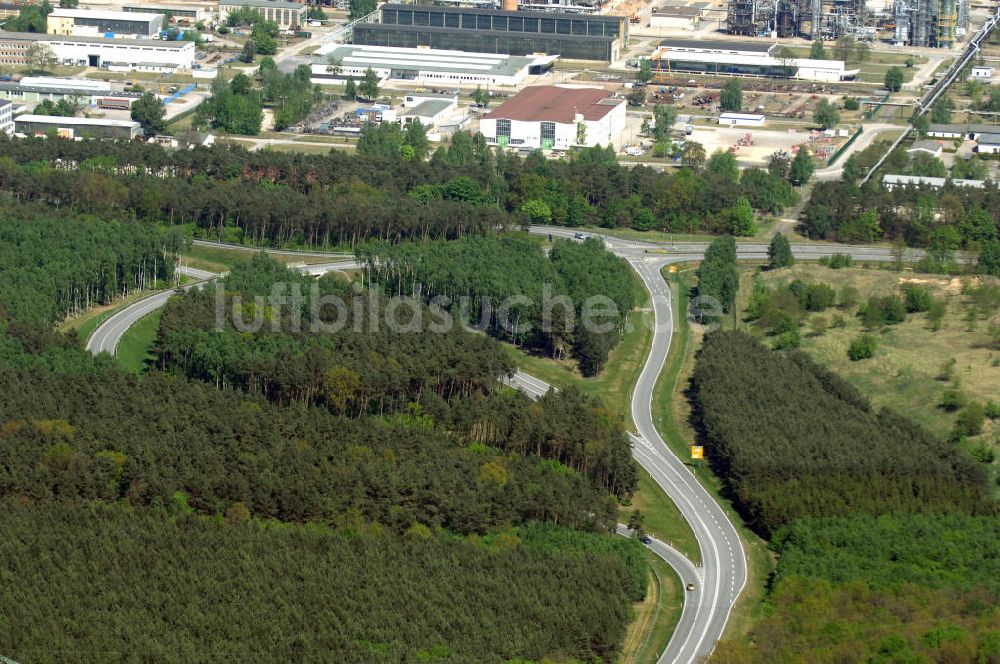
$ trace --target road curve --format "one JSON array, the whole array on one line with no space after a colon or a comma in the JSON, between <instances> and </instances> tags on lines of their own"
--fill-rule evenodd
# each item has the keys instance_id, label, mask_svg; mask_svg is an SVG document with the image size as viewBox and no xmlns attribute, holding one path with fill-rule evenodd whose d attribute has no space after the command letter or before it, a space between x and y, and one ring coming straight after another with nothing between
<instances>
[{"instance_id":1,"label":"road curve","mask_svg":"<svg viewBox=\"0 0 1000 664\"><path fill-rule=\"evenodd\" d=\"M691 526L701 550L702 567L696 569L687 558L665 544L654 541L650 548L675 569L684 583L695 582L695 591L686 592L681 618L667 647L658 660L662 664L690 664L709 656L723 633L732 609L747 580L746 556L739 535L726 513L664 442L653 424L652 401L654 388L668 353L674 328L670 291L660 272L662 267L671 263L700 260L709 243L688 242L671 245L603 237L609 249L626 259L642 279L651 296L654 313L654 330L652 346L632 396L632 415L638 435L631 434L634 456L673 501ZM151 295L123 309L96 329L86 345L89 351L114 353L122 336L139 319L165 304L174 290ZM898 260L895 252L888 248L830 244L816 245L792 243L792 251L797 258L811 259L843 253L862 261L883 262ZM536 399L550 390L547 383L522 372L504 381ZM737 256L744 260L767 258L767 244L744 241L737 246ZM532 227L530 232L572 238L575 230L555 227ZM357 269L356 263L343 262L304 267L311 270ZM924 252L908 249L901 257L904 261L920 260Z\"/></svg>"},{"instance_id":2,"label":"road curve","mask_svg":"<svg viewBox=\"0 0 1000 664\"><path fill-rule=\"evenodd\" d=\"M86 349L94 355L104 352L114 355L121 340L130 328L140 320L154 311L165 306L168 300L177 293L176 288L154 293L131 304L117 312L97 327L87 340ZM359 265L354 261L343 261L297 267L301 271L314 275L335 271L358 269ZM183 290L201 286L221 276L212 272L179 266L176 272L199 280L182 288Z\"/></svg>"}]
</instances>

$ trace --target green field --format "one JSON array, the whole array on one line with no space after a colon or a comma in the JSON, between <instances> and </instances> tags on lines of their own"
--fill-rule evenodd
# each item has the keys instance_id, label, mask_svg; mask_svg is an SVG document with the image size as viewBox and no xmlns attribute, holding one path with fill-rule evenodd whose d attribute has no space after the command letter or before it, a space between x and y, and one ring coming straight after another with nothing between
<instances>
[{"instance_id":1,"label":"green field","mask_svg":"<svg viewBox=\"0 0 1000 664\"><path fill-rule=\"evenodd\" d=\"M156 338L162 310L157 310L142 318L126 332L119 343L116 355L117 359L126 370L137 373L144 371L146 364L146 360L151 358L150 349Z\"/></svg>"}]
</instances>

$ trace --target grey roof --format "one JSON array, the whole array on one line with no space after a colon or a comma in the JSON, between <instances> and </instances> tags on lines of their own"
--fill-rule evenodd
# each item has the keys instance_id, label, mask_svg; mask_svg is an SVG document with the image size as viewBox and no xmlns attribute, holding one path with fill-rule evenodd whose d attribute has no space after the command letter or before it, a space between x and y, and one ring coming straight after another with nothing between
<instances>
[{"instance_id":1,"label":"grey roof","mask_svg":"<svg viewBox=\"0 0 1000 664\"><path fill-rule=\"evenodd\" d=\"M414 107L405 110L402 114L408 116L431 117L449 108L454 104L450 101L441 99L426 100Z\"/></svg>"},{"instance_id":2,"label":"grey roof","mask_svg":"<svg viewBox=\"0 0 1000 664\"><path fill-rule=\"evenodd\" d=\"M652 15L657 16L679 17L690 18L701 16L704 11L700 8L687 6L665 5L653 10Z\"/></svg>"},{"instance_id":3,"label":"grey roof","mask_svg":"<svg viewBox=\"0 0 1000 664\"><path fill-rule=\"evenodd\" d=\"M14 91L31 92L43 94L55 94L84 97L94 96L117 97L134 97L138 98L143 93L135 92L119 92L103 90L97 90L85 88L76 88L45 86L28 86L15 82L0 82L0 91Z\"/></svg>"},{"instance_id":4,"label":"grey roof","mask_svg":"<svg viewBox=\"0 0 1000 664\"><path fill-rule=\"evenodd\" d=\"M11 102L7 100L0 99L0 107L11 105Z\"/></svg>"},{"instance_id":5,"label":"grey roof","mask_svg":"<svg viewBox=\"0 0 1000 664\"><path fill-rule=\"evenodd\" d=\"M220 6L231 6L257 8L266 8L268 7L280 9L288 9L297 10L308 9L308 4L297 2L292 2L281 0L220 0Z\"/></svg>"},{"instance_id":6,"label":"grey roof","mask_svg":"<svg viewBox=\"0 0 1000 664\"><path fill-rule=\"evenodd\" d=\"M452 53L448 59L435 63L433 54L440 53L441 49L411 49L404 47L387 47L349 44L339 46L329 53L327 57L335 59L350 66L360 66L369 65L374 69L384 68L394 70L423 71L435 71L453 73L470 73L512 76L539 60L537 56L513 56L486 54L469 52ZM410 51L417 57L427 54L428 60L403 63L393 59L393 53L376 50L375 49L393 48ZM344 76L326 76L313 73L313 78L329 78L338 79ZM488 68L484 68L483 60L495 60ZM352 56L366 61L346 62ZM422 97L425 93L408 93L407 96ZM454 100L455 95L444 95L447 99ZM391 61L384 64L381 60Z\"/></svg>"},{"instance_id":7,"label":"grey roof","mask_svg":"<svg viewBox=\"0 0 1000 664\"><path fill-rule=\"evenodd\" d=\"M499 16L524 16L528 12L488 9L424 5L398 4L387 3L381 6L381 10L428 10L434 13L454 13ZM622 16L596 15L560 12L546 12L538 15L547 18L571 18L577 20L585 20L594 23L607 23L618 24L627 19Z\"/></svg>"},{"instance_id":8,"label":"grey roof","mask_svg":"<svg viewBox=\"0 0 1000 664\"><path fill-rule=\"evenodd\" d=\"M659 46L671 48L683 48L711 52L724 52L741 51L767 54L774 47L775 43L748 41L734 41L730 40L720 41L708 41L688 39L665 39L660 41Z\"/></svg>"},{"instance_id":9,"label":"grey roof","mask_svg":"<svg viewBox=\"0 0 1000 664\"><path fill-rule=\"evenodd\" d=\"M561 41L612 43L618 38L611 36L587 35L502 31L472 29L463 29L461 35L468 35L517 38L522 39L557 39ZM378 32L418 32L455 34L455 28L392 24L378 23L366 23L355 26L355 31L363 30ZM434 9L445 9L442 7L434 7ZM546 12L545 17L552 16Z\"/></svg>"},{"instance_id":10,"label":"grey roof","mask_svg":"<svg viewBox=\"0 0 1000 664\"><path fill-rule=\"evenodd\" d=\"M994 145L1000 145L1000 133L982 133L979 137L978 142L980 145L984 143Z\"/></svg>"},{"instance_id":11,"label":"grey roof","mask_svg":"<svg viewBox=\"0 0 1000 664\"><path fill-rule=\"evenodd\" d=\"M986 183L982 180L955 179L925 176L918 176L899 174L886 174L883 178L883 184L912 185L928 185L935 188L942 188L947 182L951 182L954 186L977 188L984 188Z\"/></svg>"},{"instance_id":12,"label":"grey roof","mask_svg":"<svg viewBox=\"0 0 1000 664\"><path fill-rule=\"evenodd\" d=\"M932 152L937 152L942 150L942 146L939 142L930 140L917 140L907 150L907 152L919 151L922 150Z\"/></svg>"},{"instance_id":13,"label":"grey roof","mask_svg":"<svg viewBox=\"0 0 1000 664\"><path fill-rule=\"evenodd\" d=\"M988 133L1000 131L1000 126L983 124L930 124L928 132L937 133L956 133L960 134L977 133Z\"/></svg>"},{"instance_id":14,"label":"grey roof","mask_svg":"<svg viewBox=\"0 0 1000 664\"><path fill-rule=\"evenodd\" d=\"M178 50L194 46L194 42L183 42L147 39L145 40L117 38L106 38L56 35L43 33L24 33L0 31L0 41L7 40L27 41L36 42L41 41L75 43L109 44L127 46L139 46L176 49Z\"/></svg>"}]
</instances>

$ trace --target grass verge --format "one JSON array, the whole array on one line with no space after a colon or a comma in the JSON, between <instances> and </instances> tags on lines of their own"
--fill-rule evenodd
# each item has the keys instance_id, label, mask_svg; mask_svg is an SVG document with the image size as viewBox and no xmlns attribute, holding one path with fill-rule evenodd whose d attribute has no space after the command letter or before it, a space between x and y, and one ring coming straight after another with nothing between
<instances>
[{"instance_id":1,"label":"grass verge","mask_svg":"<svg viewBox=\"0 0 1000 664\"><path fill-rule=\"evenodd\" d=\"M162 310L157 310L142 318L125 333L118 346L116 355L118 360L126 370L136 373L144 372L146 360L151 357L150 349L156 338Z\"/></svg>"},{"instance_id":2,"label":"grass verge","mask_svg":"<svg viewBox=\"0 0 1000 664\"><path fill-rule=\"evenodd\" d=\"M696 351L700 346L704 331L693 327L686 318L688 293L697 280L694 274L680 266L678 275L667 275L673 296L672 301L677 329L664 368L659 377L653 397L654 422L667 445L682 459L689 458L694 433L689 424L690 405L684 394L694 368ZM705 464L689 465L702 484L726 512L740 535L748 560L748 581L731 615L723 638L737 638L747 632L761 611L767 580L775 566L775 560L766 542L747 528L726 497L722 496L722 483Z\"/></svg>"},{"instance_id":3,"label":"grass verge","mask_svg":"<svg viewBox=\"0 0 1000 664\"><path fill-rule=\"evenodd\" d=\"M679 620L683 604L683 592L681 582L673 570L661 559L647 549L645 553L650 566L650 583L646 599L634 606L635 619L628 628L618 660L619 664L652 664L656 662L659 654L664 650Z\"/></svg>"}]
</instances>

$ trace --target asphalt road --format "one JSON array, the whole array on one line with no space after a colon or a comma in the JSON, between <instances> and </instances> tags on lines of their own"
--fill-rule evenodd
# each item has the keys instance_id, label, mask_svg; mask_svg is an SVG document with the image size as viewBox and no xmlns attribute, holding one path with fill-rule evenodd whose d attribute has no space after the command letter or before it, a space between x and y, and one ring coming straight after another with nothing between
<instances>
[{"instance_id":1,"label":"asphalt road","mask_svg":"<svg viewBox=\"0 0 1000 664\"><path fill-rule=\"evenodd\" d=\"M666 359L675 329L670 291L660 272L665 264L700 259L708 245L702 242L664 243L641 242L604 237L607 247L630 263L642 279L651 296L655 320L652 347L632 395L632 415L637 431L632 435L633 455L677 506L691 526L700 548L702 565L696 569L688 559L664 543L653 540L649 547L668 562L685 584L694 582L695 590L686 592L682 615L667 647L658 660L662 664L689 664L708 657L723 634L731 611L747 581L747 560L739 535L723 509L694 477L684 462L669 449L655 428L652 413L652 398L655 385ZM165 304L174 291L156 293L123 309L96 329L86 345L91 352L114 352L120 339L135 322ZM860 261L884 262L896 260L893 250L887 248L829 244L817 245L792 243L792 251L797 258L812 259L845 252ZM548 384L523 372L518 372L505 381L536 399L548 391ZM754 242L738 243L737 254L740 259L766 259L767 244ZM576 230L554 227L532 227L531 232L572 238ZM308 266L303 269L321 271L357 268L351 261ZM924 252L907 249L902 260L912 261L920 258ZM187 273L198 278L215 278L211 273L186 269Z\"/></svg>"},{"instance_id":2,"label":"asphalt road","mask_svg":"<svg viewBox=\"0 0 1000 664\"><path fill-rule=\"evenodd\" d=\"M104 352L114 355L121 340L128 330L141 319L156 310L165 306L167 302L178 291L172 290L158 292L137 301L117 312L96 328L87 341L86 349L95 355ZM355 269L359 267L355 261L343 261L303 266L298 269L313 275L323 274L334 271ZM221 275L188 267L178 267L176 272L200 280L184 287L184 289L199 287Z\"/></svg>"},{"instance_id":3,"label":"asphalt road","mask_svg":"<svg viewBox=\"0 0 1000 664\"><path fill-rule=\"evenodd\" d=\"M632 436L633 455L677 506L690 525L699 544L702 566L696 569L696 591L687 592L681 619L667 647L658 660L662 664L695 662L708 657L723 634L730 614L747 581L747 559L740 536L726 513L693 475L684 462L669 449L654 425L652 410L653 391L667 356L675 328L669 288L660 272L666 264L699 259L709 244L702 242L680 242L672 244L633 241L603 236L608 249L628 260L642 279L651 296L655 322L651 350L632 394L632 417L637 430ZM828 244L819 245L792 243L793 255L801 259L812 259L844 253L859 261L886 262L897 260L891 248ZM741 260L767 259L767 243L738 242L737 255ZM530 395L544 394L545 382L519 372L510 381ZM577 230L554 227L531 227L533 233L572 238ZM662 555L686 583L691 567L690 561L678 561L675 556ZM918 250L907 250L901 255L904 261L918 261L924 254Z\"/></svg>"}]
</instances>

